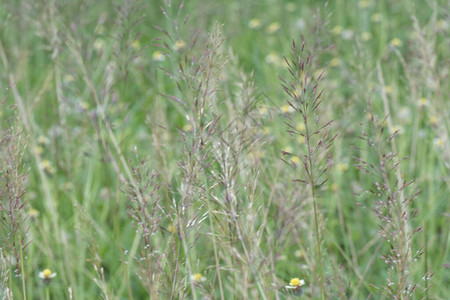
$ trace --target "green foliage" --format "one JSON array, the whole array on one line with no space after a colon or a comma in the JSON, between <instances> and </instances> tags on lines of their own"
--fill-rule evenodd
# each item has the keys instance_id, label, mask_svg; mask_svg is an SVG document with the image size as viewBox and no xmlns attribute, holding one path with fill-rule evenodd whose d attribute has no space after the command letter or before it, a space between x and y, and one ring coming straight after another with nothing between
<instances>
[{"instance_id":1,"label":"green foliage","mask_svg":"<svg viewBox=\"0 0 450 300\"><path fill-rule=\"evenodd\" d=\"M445 299L450 292L449 262L450 110L448 77L449 35L448 5L441 1L245 1L189 0L182 7L178 1L41 1L0 1L0 98L6 97L0 111L0 129L8 136L13 106L17 119L13 129L24 131L8 138L8 143L24 149L14 154L2 145L2 151L21 168L16 168L20 184L2 185L0 208L2 241L8 238L7 219L28 218L21 229L14 223L15 245L1 245L0 299L8 299L10 290L16 299L94 299L183 299L298 299L319 299L322 275L326 299L392 298L407 299ZM8 195L26 190L23 203L15 214L8 211ZM300 100L302 83L312 95L306 102ZM401 267L391 268L397 253L405 259ZM50 279L38 277L47 268L58 275ZM292 286L291 278L303 279L305 284ZM306 72L295 63L308 60ZM406 199L408 204L394 203L391 199ZM309 152L322 141L318 154ZM10 171L3 162L0 176ZM298 48L293 56L292 40ZM393 243L388 234L398 237Z\"/></svg>"}]
</instances>

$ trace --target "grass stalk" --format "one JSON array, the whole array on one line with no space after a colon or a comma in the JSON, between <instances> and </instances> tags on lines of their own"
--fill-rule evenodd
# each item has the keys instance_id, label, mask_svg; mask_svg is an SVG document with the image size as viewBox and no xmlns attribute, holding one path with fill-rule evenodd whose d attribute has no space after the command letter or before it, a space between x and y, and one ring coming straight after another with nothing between
<instances>
[{"instance_id":1,"label":"grass stalk","mask_svg":"<svg viewBox=\"0 0 450 300\"><path fill-rule=\"evenodd\" d=\"M321 287L321 294L322 300L326 299L325 298L325 292L323 270L321 248L319 224L319 220L316 197L315 188L314 169L311 155L308 156L309 168L309 182L311 190L311 194L312 198L314 215L314 225L316 241L316 249L318 257L319 270L319 274ZM310 134L308 126L308 122L305 122L306 137L307 141L308 153L312 153L310 141Z\"/></svg>"},{"instance_id":2,"label":"grass stalk","mask_svg":"<svg viewBox=\"0 0 450 300\"><path fill-rule=\"evenodd\" d=\"M184 299L348 299L383 298L405 300L418 298L445 299L449 293L446 273L449 248L447 195L450 187L449 93L447 60L450 28L447 9L437 1L423 6L416 0L397 0L391 11L386 5L364 0L349 6L343 1L282 1L273 7L267 1L196 1L168 0L78 1L69 6L54 0L0 2L0 101L7 110L0 110L1 147L0 170L0 300L16 298L69 299ZM7 150L18 133L25 140L22 158ZM309 46L289 44L289 40L300 36ZM42 278L44 269L55 270L52 281ZM26 172L20 190L14 178ZM340 132L339 143L333 143L333 131ZM405 4L407 14L394 13ZM424 192L420 203L416 185ZM329 181L327 169L336 166Z\"/></svg>"},{"instance_id":3,"label":"grass stalk","mask_svg":"<svg viewBox=\"0 0 450 300\"><path fill-rule=\"evenodd\" d=\"M20 273L22 285L22 291L23 299L26 300L27 298L27 293L26 289L25 276L24 259L25 259L23 250L24 250L22 245L20 245ZM23 232L19 231L19 239L21 242L22 238L22 233Z\"/></svg>"},{"instance_id":4,"label":"grass stalk","mask_svg":"<svg viewBox=\"0 0 450 300\"><path fill-rule=\"evenodd\" d=\"M282 151L283 155L289 157L293 155L302 157L303 172L300 179L294 179L295 182L303 183L305 186L309 186L313 209L314 219L314 231L317 255L317 262L319 270L320 287L322 300L326 297L322 257L320 225L320 215L317 200L317 193L316 188L323 185L327 182L327 171L330 166L331 156L329 149L337 135L330 137L327 127L331 125L333 121L329 121L324 123L319 123L320 117L318 108L322 101L322 92L318 88L319 82L322 78L323 72L316 77L311 74L311 70L312 59L310 54L303 60L305 45L304 41L299 54L297 52L295 42L292 43L292 50L293 60L285 60L292 79L288 80L280 77L285 93L291 98L287 101L293 111L293 115L298 115L301 119L303 123L304 133L293 121L293 117L288 113L285 114L289 121L285 122L288 127L287 132L292 136L298 136L304 138L306 145L305 153L297 154L299 152L291 153ZM282 159L285 163L294 168L298 167L293 161Z\"/></svg>"},{"instance_id":5,"label":"grass stalk","mask_svg":"<svg viewBox=\"0 0 450 300\"><path fill-rule=\"evenodd\" d=\"M218 252L216 239L214 231L213 220L211 216L209 219L209 223L211 234L210 232L213 243L213 245L215 264L215 268L218 279L219 285L220 296L222 300L224 300L225 299L222 281L220 266L220 261ZM208 202L208 205L209 215L213 215L213 211L211 206L211 202Z\"/></svg>"}]
</instances>

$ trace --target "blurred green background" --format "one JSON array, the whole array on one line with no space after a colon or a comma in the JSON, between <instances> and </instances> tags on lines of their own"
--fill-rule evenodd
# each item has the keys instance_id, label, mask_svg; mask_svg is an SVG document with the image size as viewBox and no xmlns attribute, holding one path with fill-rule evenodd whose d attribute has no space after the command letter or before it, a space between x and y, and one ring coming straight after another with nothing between
<instances>
[{"instance_id":1,"label":"blurred green background","mask_svg":"<svg viewBox=\"0 0 450 300\"><path fill-rule=\"evenodd\" d=\"M126 255L136 241L134 228L126 209L126 199L118 170L123 168L111 162L110 157L134 161L136 146L141 157L149 156L151 169L159 171L165 186L161 201L170 206L182 178L177 164L184 157L178 130L190 131L186 113L177 103L162 95L182 96L169 72L176 73L180 63L188 53L196 32L200 31L197 47L204 45L207 35L219 27L224 36L223 49L226 64L221 73L221 86L216 95L224 103L237 97L240 77L253 75L257 93L257 110L261 116L257 132L262 142L247 155L256 161L252 168L259 169L258 200L262 205L269 199L294 196L297 186L292 183L296 173L281 161L281 150L295 154L302 141L287 134L284 113L291 112L278 76L289 77L284 58L289 58L293 41L299 46L305 41L305 53L311 55L314 76L325 73L319 88L323 89L322 118L335 121L333 131L340 134L333 148L333 166L330 170L328 183L322 188L320 202L324 219L323 246L327 254L329 282L335 280L332 274L340 273L342 282L328 284L341 286L345 294L331 297L353 298L379 297L372 285L383 286L389 269L381 257L385 245L377 233L380 222L372 211L374 200L364 192L372 183L355 166L354 156L368 155L351 146L362 147L359 137L368 99L381 119L386 115L382 95L387 97L393 132L399 129L396 140L400 157L409 157L400 167L407 180L414 180L414 190L422 190L411 206L421 212L412 222L413 227L424 226L413 241L413 250L424 246L425 253L411 272L418 282L426 272L434 273L429 289L416 298L447 299L449 292L449 148L449 5L447 1L343 1L222 1L188 0L179 14L179 3L173 0L169 7L164 1L50 1L4 1L0 3L0 79L2 94L7 100L0 113L3 127L14 103L26 143L24 172L28 173L26 194L30 244L25 262L26 291L29 299L67 299L72 292L73 299L93 299L103 293L93 278L99 278L90 261L101 261L107 287L117 298L130 299L130 289L136 300L148 297L135 274L133 259ZM287 242L276 261L275 273L281 287L295 277L309 278L307 292L314 283L294 238ZM196 262L198 270L208 270L214 263L214 253L199 239L198 250L204 259ZM43 284L38 275L46 267L58 273L49 285ZM23 296L22 283L14 276L10 285L16 298ZM268 223L266 233L275 237L278 224ZM279 209L271 204L267 208L275 220ZM298 297L283 290L281 297ZM314 246L310 245L306 252L314 254ZM168 229L170 222L166 220L160 224ZM167 30L169 37L157 28Z\"/></svg>"}]
</instances>

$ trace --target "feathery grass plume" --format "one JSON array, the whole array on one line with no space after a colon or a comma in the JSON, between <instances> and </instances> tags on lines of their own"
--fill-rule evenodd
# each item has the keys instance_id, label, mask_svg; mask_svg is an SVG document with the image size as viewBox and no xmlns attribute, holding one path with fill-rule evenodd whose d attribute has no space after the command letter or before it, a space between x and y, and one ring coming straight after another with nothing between
<instances>
[{"instance_id":1,"label":"feathery grass plume","mask_svg":"<svg viewBox=\"0 0 450 300\"><path fill-rule=\"evenodd\" d=\"M112 167L114 172L109 173L118 180L112 180L112 185L119 189L119 178L129 183L133 183L135 179L126 157L126 149L120 136L122 127L114 126L119 118L123 116L124 112L118 109L119 99L126 103L124 95L118 92L121 81L119 75L129 74L130 64L133 56L127 52L128 47L132 47L129 40L135 37L132 16L126 13L137 9L128 2L126 8L116 7L117 13L121 14L120 22L129 22L130 27L122 28L127 34L119 30L115 41L126 43L124 48L117 49L116 55L111 54L111 48L107 48L103 51L99 48L94 47L83 38L83 26L74 26L70 29L63 32L67 45L70 69L75 74L83 84L78 86L74 85L65 91L75 99L73 104L76 108L71 118L78 119L82 116L90 122L88 129L95 131L89 135L99 144L97 149L106 170ZM137 249L133 248L132 252L126 258L121 250L121 270L123 274L116 294L121 295L126 288L129 299L133 297L129 272L133 270L133 262ZM121 246L119 226L121 215L120 203L116 202L111 215L117 244ZM101 266L93 265L98 276L97 280L105 294L112 298L111 294L103 284ZM98 38L100 28L104 27L105 15L101 14L99 18L95 34ZM106 70L100 73L94 72L91 65L93 59ZM141 234L138 229L131 244L138 244L141 238ZM89 102L79 102L80 95L87 98ZM120 122L127 125L126 119L124 123L122 118ZM136 190L139 184L134 182ZM74 289L74 295L80 290ZM122 69L118 70L119 65Z\"/></svg>"},{"instance_id":2,"label":"feathery grass plume","mask_svg":"<svg viewBox=\"0 0 450 300\"><path fill-rule=\"evenodd\" d=\"M0 125L0 240L1 244L0 249L2 260L2 270L7 270L9 279L9 290L13 291L13 278L20 277L22 281L22 297L26 298L24 261L27 255L27 246L29 245L28 234L29 227L27 221L27 203L25 199L27 172L24 162L24 155L26 148L25 139L14 106L10 106L8 110L3 110L6 100L5 96L1 102L0 107L6 118Z\"/></svg>"},{"instance_id":3,"label":"feathery grass plume","mask_svg":"<svg viewBox=\"0 0 450 300\"><path fill-rule=\"evenodd\" d=\"M211 163L211 138L215 133L217 123L220 117L212 113L212 107L219 82L217 74L221 69L223 64L221 50L223 38L217 31L207 37L203 47L196 44L199 38L206 39L198 30L190 38L185 41L181 39L180 34L179 20L182 14L183 3L179 7L174 18L172 14L172 7L170 3L161 9L172 25L168 30L157 27L163 34L164 38L158 38L155 45L165 50L176 66L175 70L163 69L178 87L178 95L163 95L168 99L177 104L184 115L192 130L188 132L179 130L183 151L182 159L178 164L182 174L181 183L176 194L180 198L173 202L178 236L184 253L183 264L185 268L184 273L174 274L174 287L177 281L184 277L184 289L178 297L185 297L190 290L191 296L196 299L196 290L197 286L193 280L188 281L193 275L193 265L194 253L191 249L199 237L196 232L200 224L206 217L205 200L207 188L205 184L205 177ZM185 16L183 24L187 22L189 15ZM172 43L171 47L168 43Z\"/></svg>"},{"instance_id":4,"label":"feathery grass plume","mask_svg":"<svg viewBox=\"0 0 450 300\"><path fill-rule=\"evenodd\" d=\"M259 177L259 170L251 168L248 154L260 145L261 141L257 129L261 122L257 109L258 93L253 81L253 73L249 77L237 69L237 61L230 55L231 64L227 64L226 73L230 84L234 84L227 100L222 102L228 109L216 106L216 110L223 112L215 134L211 139L212 147L211 155L214 160L208 180L210 186L208 206L210 225L210 234L213 244L216 263L214 267L217 275L221 298L225 299L224 295L231 294L244 298L261 298L266 299L267 295L273 294L272 279L266 271L270 269L270 261L261 247L267 220L263 220L264 216L268 214L269 207L264 207L257 195L257 184ZM228 285L224 278L232 278L232 284ZM232 78L233 74L238 74L238 78Z\"/></svg>"},{"instance_id":5,"label":"feathery grass plume","mask_svg":"<svg viewBox=\"0 0 450 300\"><path fill-rule=\"evenodd\" d=\"M319 107L322 101L322 97L323 91L319 90L319 83L323 73L316 78L311 74L313 73L310 55L304 59L305 42L298 53L297 45L293 41L292 48L292 59L286 61L291 78L288 80L280 76L284 90L289 97L288 103L294 110L293 116L286 112L288 130L287 131L290 135L295 137L302 136L306 142L301 146L303 149L294 150L294 153L289 153L285 151L281 152L283 156L282 160L291 167L296 168L297 164L291 159L292 155L299 156L303 171L295 181L304 184L309 187L313 210L314 228L317 254L316 261L321 288L321 296L324 300L326 296L322 258L320 220L320 213L317 202L317 194L318 190L327 180L326 174L331 164L331 157L330 148L337 134L333 136L329 135L329 127L333 121L322 121L319 112ZM300 116L304 126L304 130L299 130L296 125L296 116Z\"/></svg>"},{"instance_id":6,"label":"feathery grass plume","mask_svg":"<svg viewBox=\"0 0 450 300\"><path fill-rule=\"evenodd\" d=\"M317 8L315 12L311 12L312 14L311 19L307 23L307 28L312 36L314 37L308 44L308 50L310 53L314 53L314 55L310 56L310 65L315 66L316 70L313 70L317 72L320 65L325 59L325 57L331 53L335 46L331 40L332 38L329 28L330 21L332 14L328 6L328 2L324 2L326 3Z\"/></svg>"},{"instance_id":7,"label":"feathery grass plume","mask_svg":"<svg viewBox=\"0 0 450 300\"><path fill-rule=\"evenodd\" d=\"M136 148L136 158L139 165L131 167L133 177L133 181L124 182L124 188L123 192L127 195L128 201L127 205L128 213L133 222L133 225L140 234L142 244L135 258L136 264L138 267L136 274L142 283L151 298L157 299L158 295L160 277L164 270L161 264L163 255L169 254L161 251L161 246L158 239L160 230L160 224L163 212L159 202L160 198L159 191L160 187L158 175L156 172L150 170L149 164L149 158L140 161Z\"/></svg>"},{"instance_id":8,"label":"feathery grass plume","mask_svg":"<svg viewBox=\"0 0 450 300\"><path fill-rule=\"evenodd\" d=\"M3 252L1 248L0 249L0 300L13 300L13 295L11 290L9 289L8 285L9 275L10 277L9 264L8 259L5 257Z\"/></svg>"},{"instance_id":9,"label":"feathery grass plume","mask_svg":"<svg viewBox=\"0 0 450 300\"><path fill-rule=\"evenodd\" d=\"M76 203L74 208L76 209L80 217L80 225L76 230L79 235L85 242L87 246L87 255L89 257L85 260L92 265L95 274L92 279L101 291L101 299L108 300L117 299L113 294L111 290L109 282L107 282L100 252L99 241L99 237L96 233L96 228L94 227L94 223L90 218L88 211L83 207ZM103 231L99 231L103 233L104 235Z\"/></svg>"},{"instance_id":10,"label":"feathery grass plume","mask_svg":"<svg viewBox=\"0 0 450 300\"><path fill-rule=\"evenodd\" d=\"M412 59L406 58L396 49L396 53L402 64L408 84L408 91L413 99L418 99L415 101L422 101L419 99L430 99L430 105L427 105L426 113L429 119L434 121L429 122L435 134L435 145L442 160L445 167L443 176L448 189L450 189L450 102L448 101L450 90L448 83L448 68L443 68L436 63L440 60L440 56L448 55L448 50L446 46L449 44L449 38L445 34L445 30L439 30L437 15L437 11L430 18L427 24L421 25L415 16L412 17L413 31L411 35L410 48L412 52ZM412 153L414 156L419 138L415 135L413 140L412 149ZM419 118L416 118L414 124L414 132L418 132L419 122ZM416 105L418 110L424 109L420 105Z\"/></svg>"},{"instance_id":11,"label":"feathery grass plume","mask_svg":"<svg viewBox=\"0 0 450 300\"><path fill-rule=\"evenodd\" d=\"M131 0L126 0L120 5L115 5L117 16L115 23L116 29L114 36L115 41L114 48L114 53L118 66L120 74L123 80L123 90L122 88L123 95L125 95L128 76L130 71L129 68L130 64L139 56L142 51L139 40L141 33L135 32L137 27L143 20L145 16L143 13L145 6L141 1Z\"/></svg>"},{"instance_id":12,"label":"feathery grass plume","mask_svg":"<svg viewBox=\"0 0 450 300\"><path fill-rule=\"evenodd\" d=\"M411 150L410 170L416 173L417 179L421 180L421 184L429 186L424 196L428 201L421 203L422 209L433 216L423 224L422 236L424 248L424 256L422 260L424 273L431 268L438 274L447 272L446 266L440 258L445 256L447 249L440 243L440 238L434 239L429 237L441 231L441 225L434 216L440 214L445 208L437 204L438 202L447 203L450 184L450 104L448 100L450 96L450 86L448 82L448 62L450 38L448 34L448 6L442 10L433 3L433 12L427 20L421 22L418 15L412 17L412 31L408 44L408 48L411 54L404 56L399 50L395 52L401 62L407 82L407 97L416 101ZM425 169L431 166L429 155L436 155L438 168L434 167L428 170L433 170L440 179L429 178ZM442 282L444 286L448 286L443 277L439 276L442 281L433 280L433 287L436 291L441 289L439 285ZM442 190L439 197L430 197L433 193L435 186ZM426 166L420 164L421 155L428 158ZM426 289L426 298L431 297L431 289ZM427 140L422 137L421 132L427 132Z\"/></svg>"},{"instance_id":13,"label":"feathery grass plume","mask_svg":"<svg viewBox=\"0 0 450 300\"><path fill-rule=\"evenodd\" d=\"M155 254L154 243L150 243L150 236L153 232L156 221L147 215L148 211L147 204L149 195L141 190L148 179L145 174L139 174L143 166L133 168L127 159L128 148L123 138L122 133L129 116L130 111L125 109L127 105L119 106L126 103L131 90L127 90L126 86L130 84L132 63L140 51L140 47L137 43L140 35L136 33L137 27L142 21L143 4L139 1L126 1L120 6L114 6L118 21L109 29L113 38L107 41L102 39L106 36L101 34L105 27L107 13L100 15L94 35L98 43L93 45L80 37L84 28L80 26L75 26L71 29L64 32L71 60L71 68L83 83L77 91L75 84L69 92L76 100L82 95L91 102L74 103L77 109L75 117L79 119L81 115L87 117L94 132L92 135L98 144L98 152L106 166L105 170L112 168L114 172L109 173L118 180L112 180L112 185L119 189L120 181L125 185L124 193L130 197L128 203L128 211L135 223L136 232L130 245L122 246L128 250L122 251L121 231L122 205L119 201L112 205L111 216L118 248L111 251L120 251L122 276L116 291L117 295L123 295L125 288L128 298L132 299L134 293L129 272L133 272L140 278L144 288L152 298L156 298L159 291L159 273L154 271L160 271L156 258L150 256ZM97 276L94 280L102 290L105 297L114 297L108 284L113 285L114 280L105 283L104 276L108 277L107 268L103 269L99 263L94 261L93 266ZM95 72L90 64L93 60L106 71ZM108 42L112 43L113 47L105 47ZM172 283L166 286L176 286ZM142 222L136 220L142 218Z\"/></svg>"},{"instance_id":14,"label":"feathery grass plume","mask_svg":"<svg viewBox=\"0 0 450 300\"><path fill-rule=\"evenodd\" d=\"M422 226L412 229L412 218L418 214L418 209L414 209L413 202L420 191L411 192L413 181L405 180L405 175L400 173L400 163L403 159L398 157L398 153L393 151L396 132L391 133L387 130L388 118L380 119L375 113L369 100L368 105L368 124L364 126L360 137L366 145L360 150L370 152L366 159L356 158L356 167L367 174L373 183L365 192L373 201L373 211L380 221L378 234L387 242L388 250L382 257L388 268L388 274L387 283L382 289L372 285L383 296L394 299L411 299L421 286L422 290L428 289L430 279L432 275L427 273L423 278L423 283L413 282L416 280L415 263L423 253L423 247L413 251L414 236L421 230Z\"/></svg>"}]
</instances>

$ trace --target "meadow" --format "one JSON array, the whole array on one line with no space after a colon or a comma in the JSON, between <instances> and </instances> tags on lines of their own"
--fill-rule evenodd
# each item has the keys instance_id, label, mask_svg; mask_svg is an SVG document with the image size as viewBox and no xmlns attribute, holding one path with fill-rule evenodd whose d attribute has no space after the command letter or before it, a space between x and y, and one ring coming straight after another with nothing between
<instances>
[{"instance_id":1,"label":"meadow","mask_svg":"<svg viewBox=\"0 0 450 300\"><path fill-rule=\"evenodd\" d=\"M450 299L449 222L450 162L449 3L441 0L278 1L140 0L35 0L0 1L0 276L0 299L380 299Z\"/></svg>"}]
</instances>

